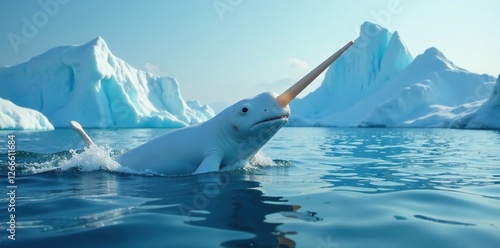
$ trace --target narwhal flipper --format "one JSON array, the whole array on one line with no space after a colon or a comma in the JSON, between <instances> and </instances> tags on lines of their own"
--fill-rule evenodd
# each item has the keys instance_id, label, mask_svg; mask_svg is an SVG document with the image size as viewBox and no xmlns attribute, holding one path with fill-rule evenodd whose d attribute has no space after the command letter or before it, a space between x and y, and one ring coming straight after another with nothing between
<instances>
[{"instance_id":1,"label":"narwhal flipper","mask_svg":"<svg viewBox=\"0 0 500 248\"><path fill-rule=\"evenodd\" d=\"M70 121L69 124L69 125L72 129L78 133L85 143L87 147L87 148L95 144L93 142L91 139L86 133L78 122L74 121Z\"/></svg>"},{"instance_id":2,"label":"narwhal flipper","mask_svg":"<svg viewBox=\"0 0 500 248\"><path fill-rule=\"evenodd\" d=\"M214 152L205 157L201 164L198 167L193 174L198 174L212 172L218 171L220 167L220 164L222 160L222 156L219 154Z\"/></svg>"}]
</instances>

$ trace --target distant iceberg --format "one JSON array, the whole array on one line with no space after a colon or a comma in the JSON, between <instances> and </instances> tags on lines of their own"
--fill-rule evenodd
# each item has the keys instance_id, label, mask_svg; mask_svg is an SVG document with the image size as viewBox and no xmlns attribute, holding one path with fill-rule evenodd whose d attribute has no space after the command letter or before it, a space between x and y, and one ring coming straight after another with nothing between
<instances>
[{"instance_id":1,"label":"distant iceberg","mask_svg":"<svg viewBox=\"0 0 500 248\"><path fill-rule=\"evenodd\" d=\"M451 128L461 128L484 129L500 129L500 74L498 77L492 93L489 99L485 101L479 101L475 104L481 103L477 109L458 118L454 120L451 124Z\"/></svg>"},{"instance_id":2,"label":"distant iceberg","mask_svg":"<svg viewBox=\"0 0 500 248\"><path fill-rule=\"evenodd\" d=\"M31 109L20 107L14 104L10 101L0 98L0 129L25 130L52 130L55 128L53 126L45 116L39 112Z\"/></svg>"},{"instance_id":3,"label":"distant iceberg","mask_svg":"<svg viewBox=\"0 0 500 248\"><path fill-rule=\"evenodd\" d=\"M451 127L451 122L456 118L475 110L480 102L490 95L483 92L491 92L494 77L469 72L456 66L450 61L436 48L430 48L416 58L414 62L393 83L400 85L391 85L387 90L394 89L400 90L392 98L378 105L374 110L360 125L365 126L375 126L379 125L386 126L409 127L441 127L446 128ZM409 84L401 84L408 79Z\"/></svg>"},{"instance_id":4,"label":"distant iceberg","mask_svg":"<svg viewBox=\"0 0 500 248\"><path fill-rule=\"evenodd\" d=\"M54 48L20 65L0 68L0 80L4 86L0 93L0 97L7 99L20 106L36 110L45 115L55 127L67 127L69 120L76 120L86 127L106 128L113 127L133 128L138 127L181 127L204 121L214 116L213 110L207 105L203 105L198 102L187 102L182 98L178 83L174 77L162 77L136 69L112 54L103 38L99 37L83 45L63 46Z\"/></svg>"},{"instance_id":5,"label":"distant iceberg","mask_svg":"<svg viewBox=\"0 0 500 248\"><path fill-rule=\"evenodd\" d=\"M291 103L292 114L288 125L295 126L389 127L423 127L500 129L500 81L489 75L473 73L457 66L449 60L436 48L430 48L414 58L405 46L397 32L392 33L376 24L365 22L360 29L360 35L349 50L328 68L322 85L302 99L297 99ZM162 77L136 69L112 54L104 40L99 37L86 44L56 47L22 64L0 68L1 97L0 129L50 129L67 126L70 120L77 120L85 127L109 128L164 127L182 127L207 120L215 115L212 108L197 101L184 101L178 83L174 77Z\"/></svg>"},{"instance_id":6,"label":"distant iceberg","mask_svg":"<svg viewBox=\"0 0 500 248\"><path fill-rule=\"evenodd\" d=\"M472 121L482 118L471 113L477 111L490 95L494 84L495 77L470 72L457 66L450 61L436 48L430 48L414 59L402 42L398 32L392 34L386 29L372 23L366 22L361 26L360 35L354 42L354 46L350 49L329 68L321 86L307 96L292 103L292 114L290 125L295 126L403 127L460 127L469 128L478 127L478 124L470 124L464 119L457 121L462 117ZM489 108L480 111L498 111L485 115L494 116L500 115L498 108ZM495 127L489 124L481 127ZM496 123L500 123L500 119L496 118Z\"/></svg>"}]
</instances>

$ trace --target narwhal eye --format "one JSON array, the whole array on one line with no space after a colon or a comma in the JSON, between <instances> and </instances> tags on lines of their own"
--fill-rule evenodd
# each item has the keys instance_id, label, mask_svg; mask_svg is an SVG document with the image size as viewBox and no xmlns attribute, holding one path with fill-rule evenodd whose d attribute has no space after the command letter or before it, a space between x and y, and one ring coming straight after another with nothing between
<instances>
[{"instance_id":1,"label":"narwhal eye","mask_svg":"<svg viewBox=\"0 0 500 248\"><path fill-rule=\"evenodd\" d=\"M248 112L249 109L247 107L243 107L241 111L244 113Z\"/></svg>"}]
</instances>

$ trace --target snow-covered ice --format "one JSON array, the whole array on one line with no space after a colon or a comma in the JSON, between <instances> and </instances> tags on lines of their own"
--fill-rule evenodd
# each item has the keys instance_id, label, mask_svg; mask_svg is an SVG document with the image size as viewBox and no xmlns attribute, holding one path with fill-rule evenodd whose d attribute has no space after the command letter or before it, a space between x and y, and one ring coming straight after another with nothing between
<instances>
[{"instance_id":1,"label":"snow-covered ice","mask_svg":"<svg viewBox=\"0 0 500 248\"><path fill-rule=\"evenodd\" d=\"M495 78L489 75L473 73L459 67L446 58L437 48L430 48L414 59L408 51L397 32L391 33L386 29L366 21L361 27L359 37L354 41L354 45L329 68L321 86L307 96L291 103L292 113L290 125L295 126L350 126L415 127L452 127L475 128L494 128L500 124L498 108L482 106L482 104L493 105L494 100L485 101L491 95ZM477 111L482 111L486 114L473 114Z\"/></svg>"},{"instance_id":2,"label":"snow-covered ice","mask_svg":"<svg viewBox=\"0 0 500 248\"><path fill-rule=\"evenodd\" d=\"M414 58L405 46L398 32L393 33L373 23L365 22L360 29L360 35L349 50L328 68L322 85L302 99L297 99L291 103L292 114L289 125L298 126L403 127L486 128L500 128L500 82L492 76L470 72L457 66L436 48L432 47ZM0 128L39 129L51 129L55 127L67 127L69 120L76 120L86 127L180 127L204 121L214 116L213 109L196 101L185 101L182 97L178 82L172 77L162 77L136 69L112 54L104 40L99 37L83 45L63 46L54 48L20 65L0 68L1 98L1 109Z\"/></svg>"},{"instance_id":3,"label":"snow-covered ice","mask_svg":"<svg viewBox=\"0 0 500 248\"><path fill-rule=\"evenodd\" d=\"M302 99L297 99L291 103L292 114L291 123L299 125L353 126L360 122L367 113L363 110L353 113L348 113L349 118L335 118L338 114L349 110L355 104L361 102L373 93L378 91L385 85L387 81L400 73L414 59L402 43L398 34L392 34L387 30L367 22L362 25L360 37L355 40L353 46L328 68L322 85L317 89Z\"/></svg>"},{"instance_id":4,"label":"snow-covered ice","mask_svg":"<svg viewBox=\"0 0 500 248\"><path fill-rule=\"evenodd\" d=\"M55 128L53 126L45 116L39 112L28 108L24 108L16 105L10 101L0 98L0 129L32 130L52 130Z\"/></svg>"},{"instance_id":5,"label":"snow-covered ice","mask_svg":"<svg viewBox=\"0 0 500 248\"><path fill-rule=\"evenodd\" d=\"M0 68L0 81L4 86L0 93L0 97L7 99L20 106L36 110L46 116L55 127L67 127L70 120L77 120L85 127L180 127L204 121L214 116L213 110L207 105L203 105L196 101L187 102L182 98L178 83L174 77L162 77L134 68L111 53L104 39L99 37L83 45L62 46L54 48L38 56L34 57L28 62L14 66Z\"/></svg>"},{"instance_id":6,"label":"snow-covered ice","mask_svg":"<svg viewBox=\"0 0 500 248\"><path fill-rule=\"evenodd\" d=\"M485 101L479 101L475 103L482 103L476 110L454 119L450 126L453 128L463 128L486 129L500 129L500 74L498 77L492 93L489 99Z\"/></svg>"}]
</instances>

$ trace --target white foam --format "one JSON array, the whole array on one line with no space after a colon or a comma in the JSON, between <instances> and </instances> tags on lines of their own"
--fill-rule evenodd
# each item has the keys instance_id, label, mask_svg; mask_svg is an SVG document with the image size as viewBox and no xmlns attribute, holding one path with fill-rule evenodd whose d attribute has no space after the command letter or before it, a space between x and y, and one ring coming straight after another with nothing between
<instances>
[{"instance_id":1,"label":"white foam","mask_svg":"<svg viewBox=\"0 0 500 248\"><path fill-rule=\"evenodd\" d=\"M22 164L22 167L24 170L23 174L36 174L45 172L53 170L57 167L54 165L58 162L57 159L58 158L52 159L54 160L38 163L30 163Z\"/></svg>"},{"instance_id":2,"label":"white foam","mask_svg":"<svg viewBox=\"0 0 500 248\"><path fill-rule=\"evenodd\" d=\"M61 166L57 167L59 170L64 171L76 168L80 171L89 172L89 171L104 170L115 172L133 173L136 172L129 168L121 166L119 163L112 158L112 150L108 147L101 147L95 145L84 149L83 153L78 153L74 150L70 150L72 157L68 160L62 160Z\"/></svg>"},{"instance_id":3,"label":"white foam","mask_svg":"<svg viewBox=\"0 0 500 248\"><path fill-rule=\"evenodd\" d=\"M54 158L49 161L36 163L30 163L24 164L25 169L27 174L36 174L54 170L61 171L77 170L83 172L102 171L106 171L130 174L153 176L176 176L174 175L165 175L148 169L140 170L135 170L125 166L123 166L115 160L115 155L109 146L102 147L94 145L89 148L85 148L84 151L79 153L75 150L70 150L71 156L69 159L61 156L54 156ZM220 172L236 171L241 170L247 173L255 172L264 167L281 166L281 165L274 162L272 158L268 156L261 151L258 151L256 155L249 160L243 160L229 166L224 167Z\"/></svg>"},{"instance_id":4,"label":"white foam","mask_svg":"<svg viewBox=\"0 0 500 248\"><path fill-rule=\"evenodd\" d=\"M219 171L223 172L241 170L243 170L248 173L254 172L259 170L260 168L264 167L281 166L273 161L273 159L267 155L261 150L260 150L249 160L244 160L240 161L235 164L228 166L224 167Z\"/></svg>"}]
</instances>

